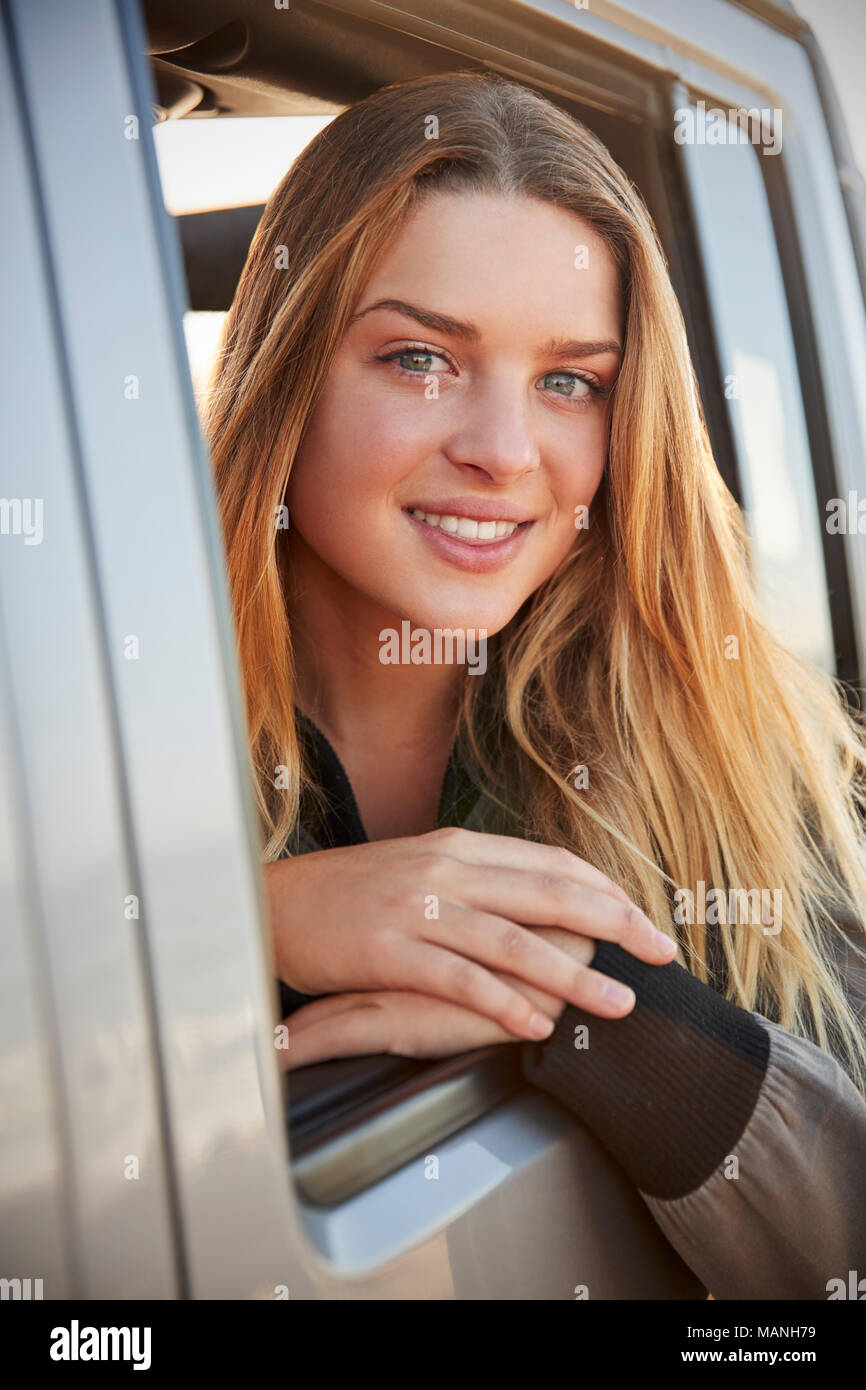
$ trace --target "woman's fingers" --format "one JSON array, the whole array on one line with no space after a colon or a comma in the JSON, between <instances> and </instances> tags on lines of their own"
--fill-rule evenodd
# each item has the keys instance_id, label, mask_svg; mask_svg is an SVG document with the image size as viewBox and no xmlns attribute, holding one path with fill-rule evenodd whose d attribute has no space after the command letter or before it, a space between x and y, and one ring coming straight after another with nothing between
<instances>
[{"instance_id":1,"label":"woman's fingers","mask_svg":"<svg viewBox=\"0 0 866 1390\"><path fill-rule=\"evenodd\" d=\"M448 1056L490 1043L520 1040L521 1034L470 1008L408 989L371 992L360 991L326 996L298 1009L287 1021L290 1047L279 1051L280 1066L287 1072L317 1062L344 1056L386 1054L425 1057ZM581 971L582 989L579 1006L607 1017L625 1016L634 1005L634 994L625 989L626 1001L613 1008L604 997L605 984L618 984L583 964L594 944L564 929L541 927L532 932L563 953ZM566 1003L506 972L490 972L492 982L525 999L527 1005L557 1021Z\"/></svg>"},{"instance_id":2,"label":"woman's fingers","mask_svg":"<svg viewBox=\"0 0 866 1390\"><path fill-rule=\"evenodd\" d=\"M594 940L560 928L555 943L542 935L540 929L528 928L513 921L448 903L437 924L437 943L486 966L501 978L503 974L516 980L526 994L532 985L549 997L617 1017L630 997L615 990L605 994L610 978L586 970L597 948ZM514 1031L514 1017L498 1013L493 1017ZM478 1008L478 996L468 996L459 1002ZM562 950L562 939L570 939L574 950Z\"/></svg>"},{"instance_id":3,"label":"woman's fingers","mask_svg":"<svg viewBox=\"0 0 866 1390\"><path fill-rule=\"evenodd\" d=\"M290 1031L290 1035L329 1019L335 1015L357 1007L373 998L374 994L363 991L352 991L327 995L297 1009L285 1021Z\"/></svg>"},{"instance_id":4,"label":"woman's fingers","mask_svg":"<svg viewBox=\"0 0 866 1390\"><path fill-rule=\"evenodd\" d=\"M547 1015L556 1021L567 1003L597 1016L611 1019L624 1017L630 1013L636 1001L634 993L629 987L579 962L574 965L574 980L567 997L556 999L544 991L520 981L505 973L494 972L498 978L510 983L514 981L519 990L526 993ZM562 936L569 936L573 942L580 939L563 931Z\"/></svg>"},{"instance_id":5,"label":"woman's fingers","mask_svg":"<svg viewBox=\"0 0 866 1390\"><path fill-rule=\"evenodd\" d=\"M449 1056L491 1043L516 1041L514 1037L494 1023L456 1005L407 991L389 991L373 993L335 996L342 1001L341 1007L328 1013L314 1012L321 1001L305 1006L289 1018L289 1048L281 1052L280 1063L284 1070L291 1071L310 1064L338 1057L379 1054L432 1058Z\"/></svg>"},{"instance_id":6,"label":"woman's fingers","mask_svg":"<svg viewBox=\"0 0 866 1390\"><path fill-rule=\"evenodd\" d=\"M586 953L584 947L588 944L591 949L590 960L595 948L595 942L586 943L580 936L560 928L541 927L532 929L534 935L541 936L576 962L582 971L578 993L577 1006L603 1017L624 1017L630 1013L636 1002L634 992L628 987L592 967L586 968Z\"/></svg>"},{"instance_id":7,"label":"woman's fingers","mask_svg":"<svg viewBox=\"0 0 866 1390\"><path fill-rule=\"evenodd\" d=\"M405 980L401 987L462 1007L497 1023L511 1035L538 1042L551 1034L552 1019L537 1008L521 989L511 986L473 959L450 950L441 949L437 943L417 943L404 958Z\"/></svg>"},{"instance_id":8,"label":"woman's fingers","mask_svg":"<svg viewBox=\"0 0 866 1390\"><path fill-rule=\"evenodd\" d=\"M298 1009L286 1021L288 1029L288 1048L280 1050L279 1059L282 1069L290 1071L314 1062L368 1053L373 1054L387 1051L386 1017L375 995L355 992L330 996Z\"/></svg>"},{"instance_id":9,"label":"woman's fingers","mask_svg":"<svg viewBox=\"0 0 866 1390\"><path fill-rule=\"evenodd\" d=\"M525 994L538 1009L546 1014L555 1022L559 1017L566 1006L565 1000L557 998L534 986L528 984L505 972L494 971L495 977Z\"/></svg>"},{"instance_id":10,"label":"woman's fingers","mask_svg":"<svg viewBox=\"0 0 866 1390\"><path fill-rule=\"evenodd\" d=\"M529 988L513 977L507 981L464 956L422 943L410 943L393 980L386 991L357 991L332 994L304 1006L291 1015L290 1046L292 1033L322 1023L339 1029L343 1026L334 1016L376 1002L381 1010L381 1001L411 993L417 1000L427 998L471 1012L501 1026L510 1036L532 1041L542 1040L552 1032L553 1020L562 1005L558 999L553 999L553 1008L548 1014L529 997ZM362 1026L373 1026L372 1018Z\"/></svg>"},{"instance_id":11,"label":"woman's fingers","mask_svg":"<svg viewBox=\"0 0 866 1390\"><path fill-rule=\"evenodd\" d=\"M542 927L532 929L530 934L535 937L541 937L571 961L578 977L573 1001L557 997L506 972L492 971L497 979L514 986L555 1022L559 1019L567 1002L574 1002L576 1006L596 1015L607 1018L621 1018L630 1013L636 1002L634 992L629 988L587 965L595 951L595 943L563 929Z\"/></svg>"},{"instance_id":12,"label":"woman's fingers","mask_svg":"<svg viewBox=\"0 0 866 1390\"><path fill-rule=\"evenodd\" d=\"M469 864L522 869L542 874L553 874L610 894L626 903L631 902L623 889L601 871L567 849L516 837L466 830L460 827L445 827L417 838L436 844L440 852Z\"/></svg>"},{"instance_id":13,"label":"woman's fingers","mask_svg":"<svg viewBox=\"0 0 866 1390\"><path fill-rule=\"evenodd\" d=\"M675 946L671 938L656 930L651 921L630 901L557 875L512 868L477 865L465 876L454 875L460 903L487 914L530 926L558 926L588 937L614 942L648 964L665 963L674 957ZM441 922L427 929L427 939L442 940ZM514 962L500 957L494 963L506 969L514 969ZM500 931L499 944L504 949L509 938ZM515 937L513 943L515 952L521 949ZM549 987L544 980L537 980L544 987ZM458 896L452 890L447 897Z\"/></svg>"},{"instance_id":14,"label":"woman's fingers","mask_svg":"<svg viewBox=\"0 0 866 1390\"><path fill-rule=\"evenodd\" d=\"M408 988L457 1004L494 1021L511 1034L535 1042L550 1035L549 1021L557 1018L563 1001L604 1017L618 1018L630 1011L635 1001L633 991L588 966L595 952L595 941L560 929L557 943L542 938L536 931L469 912L462 922L467 931L455 934L456 948L442 950L437 943L427 943L406 958L407 974L399 988ZM510 934L519 933L526 944L503 953L490 946L501 929ZM533 987L558 1002L554 1011L533 1005Z\"/></svg>"}]
</instances>

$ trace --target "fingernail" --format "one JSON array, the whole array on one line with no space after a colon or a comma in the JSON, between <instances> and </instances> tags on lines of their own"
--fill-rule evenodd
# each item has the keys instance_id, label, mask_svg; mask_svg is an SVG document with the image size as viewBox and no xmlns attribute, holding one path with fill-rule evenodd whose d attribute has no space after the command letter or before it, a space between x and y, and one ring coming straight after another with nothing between
<instances>
[{"instance_id":1,"label":"fingernail","mask_svg":"<svg viewBox=\"0 0 866 1390\"><path fill-rule=\"evenodd\" d=\"M609 981L605 986L603 992L603 998L609 1002L618 1006L624 1006L633 1004L635 1000L634 992L629 988L615 981Z\"/></svg>"},{"instance_id":2,"label":"fingernail","mask_svg":"<svg viewBox=\"0 0 866 1390\"><path fill-rule=\"evenodd\" d=\"M676 948L675 942L665 934L657 930L654 934L655 943L660 952L669 955L675 954Z\"/></svg>"},{"instance_id":3,"label":"fingernail","mask_svg":"<svg viewBox=\"0 0 866 1390\"><path fill-rule=\"evenodd\" d=\"M534 1013L530 1020L530 1030L535 1037L540 1038L547 1037L551 1035L554 1029L554 1022L548 1017L539 1013Z\"/></svg>"}]
</instances>

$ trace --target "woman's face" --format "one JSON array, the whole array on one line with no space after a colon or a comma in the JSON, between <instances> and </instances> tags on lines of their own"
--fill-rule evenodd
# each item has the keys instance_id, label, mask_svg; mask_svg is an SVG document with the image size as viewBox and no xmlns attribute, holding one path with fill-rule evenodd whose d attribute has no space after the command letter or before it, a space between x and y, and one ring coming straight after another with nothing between
<instances>
[{"instance_id":1,"label":"woman's face","mask_svg":"<svg viewBox=\"0 0 866 1390\"><path fill-rule=\"evenodd\" d=\"M554 571L580 535L578 525L601 480L607 452L610 403L605 397L616 379L622 335L621 306L615 262L602 239L579 216L541 201L475 194L431 194L421 202L377 264L333 361L292 470L288 492L292 559L311 582L324 578L346 618L381 625L407 619L417 628L475 628L492 634L503 628L530 594Z\"/></svg>"}]
</instances>

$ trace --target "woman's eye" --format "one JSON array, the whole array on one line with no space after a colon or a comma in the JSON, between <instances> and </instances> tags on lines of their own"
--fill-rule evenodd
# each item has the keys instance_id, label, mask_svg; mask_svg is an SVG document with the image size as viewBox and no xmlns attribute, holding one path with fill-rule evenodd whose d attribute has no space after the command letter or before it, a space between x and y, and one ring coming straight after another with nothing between
<instances>
[{"instance_id":1,"label":"woman's eye","mask_svg":"<svg viewBox=\"0 0 866 1390\"><path fill-rule=\"evenodd\" d=\"M443 355L420 345L416 345L396 350L386 354L376 356L376 360L385 363L393 363L396 369L405 376L413 375L422 380L436 370L451 370L452 363ZM538 384L541 389L550 390L578 405L589 405L593 399L606 397L609 389L575 372L557 369L546 374ZM437 362L443 364L438 368L434 367Z\"/></svg>"},{"instance_id":2,"label":"woman's eye","mask_svg":"<svg viewBox=\"0 0 866 1390\"><path fill-rule=\"evenodd\" d=\"M378 357L377 360L384 362L396 362L399 367L408 373L423 376L434 370L432 363L437 360L447 368L451 366L443 356L430 350L418 347L411 347Z\"/></svg>"},{"instance_id":3,"label":"woman's eye","mask_svg":"<svg viewBox=\"0 0 866 1390\"><path fill-rule=\"evenodd\" d=\"M565 371L553 371L545 375L542 379L542 389L549 389L568 398L583 401L587 400L593 396L602 394L602 387L576 373Z\"/></svg>"}]
</instances>

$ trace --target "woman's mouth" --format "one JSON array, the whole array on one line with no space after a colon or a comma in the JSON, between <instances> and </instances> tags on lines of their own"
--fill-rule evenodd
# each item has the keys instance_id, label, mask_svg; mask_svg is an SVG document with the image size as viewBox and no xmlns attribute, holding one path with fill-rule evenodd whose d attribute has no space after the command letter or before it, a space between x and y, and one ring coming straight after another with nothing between
<instances>
[{"instance_id":1,"label":"woman's mouth","mask_svg":"<svg viewBox=\"0 0 866 1390\"><path fill-rule=\"evenodd\" d=\"M428 544L432 545L442 557L463 568L478 572L485 572L496 569L509 562L521 545L527 532L534 523L531 519L520 523L505 518L479 521L475 518L451 514L427 513L417 508L403 508L413 526Z\"/></svg>"},{"instance_id":2,"label":"woman's mouth","mask_svg":"<svg viewBox=\"0 0 866 1390\"><path fill-rule=\"evenodd\" d=\"M484 544L510 536L518 528L518 523L506 520L479 521L470 517L451 515L440 515L427 513L416 508L411 508L410 513L425 524L446 534L455 536L460 540Z\"/></svg>"}]
</instances>

